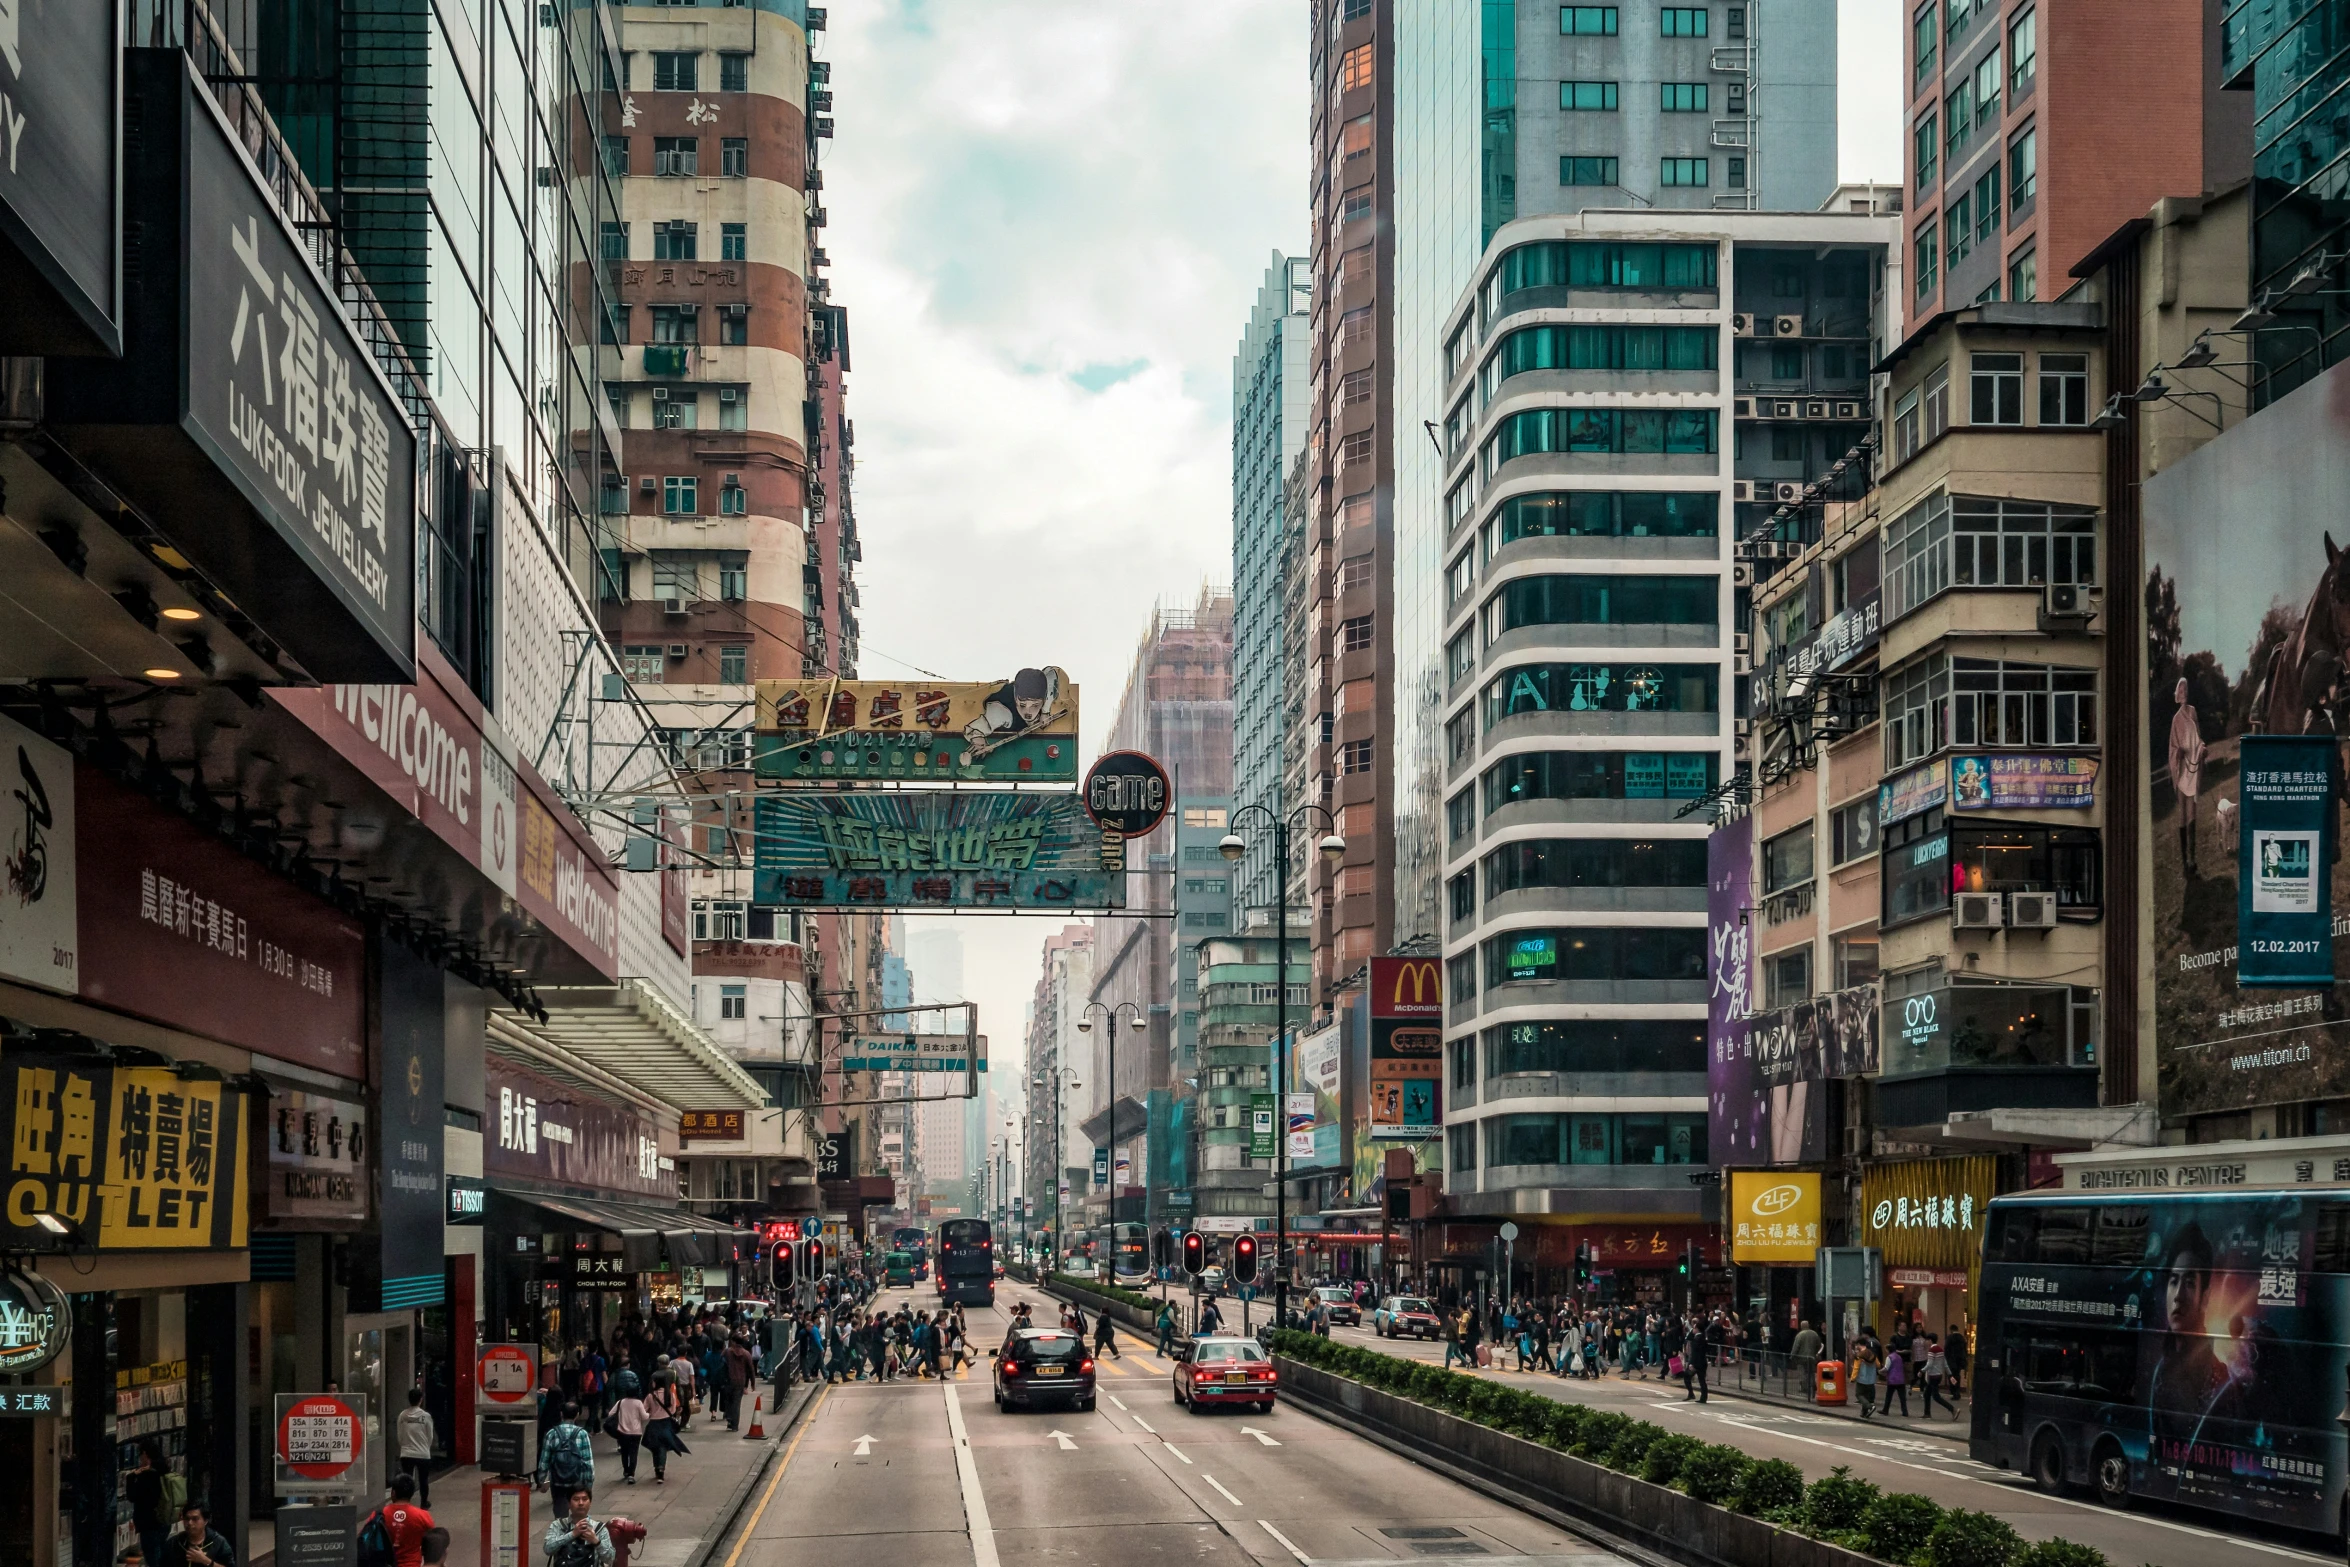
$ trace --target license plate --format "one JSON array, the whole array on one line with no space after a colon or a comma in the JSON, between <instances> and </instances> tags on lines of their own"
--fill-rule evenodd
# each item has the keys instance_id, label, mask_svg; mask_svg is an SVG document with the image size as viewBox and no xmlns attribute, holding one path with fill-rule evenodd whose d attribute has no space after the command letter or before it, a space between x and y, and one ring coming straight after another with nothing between
<instances>
[{"instance_id":1,"label":"license plate","mask_svg":"<svg viewBox=\"0 0 2350 1567\"><path fill-rule=\"evenodd\" d=\"M1248 1379L1246 1372L1227 1372L1224 1380L1229 1384L1238 1384L1245 1383Z\"/></svg>"},{"instance_id":2,"label":"license plate","mask_svg":"<svg viewBox=\"0 0 2350 1567\"><path fill-rule=\"evenodd\" d=\"M1034 1374L1040 1377L1058 1377L1065 1374L1065 1368L1058 1366L1039 1366L1034 1369Z\"/></svg>"}]
</instances>

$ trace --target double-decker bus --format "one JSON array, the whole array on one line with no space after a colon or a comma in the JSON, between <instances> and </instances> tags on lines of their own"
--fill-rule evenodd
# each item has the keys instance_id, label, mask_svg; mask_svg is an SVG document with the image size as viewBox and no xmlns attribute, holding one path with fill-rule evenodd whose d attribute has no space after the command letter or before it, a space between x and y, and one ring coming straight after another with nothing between
<instances>
[{"instance_id":1,"label":"double-decker bus","mask_svg":"<svg viewBox=\"0 0 2350 1567\"><path fill-rule=\"evenodd\" d=\"M890 1249L906 1251L918 1267L929 1260L930 1235L925 1228L918 1226L898 1226L891 1231Z\"/></svg>"},{"instance_id":2,"label":"double-decker bus","mask_svg":"<svg viewBox=\"0 0 2350 1567\"><path fill-rule=\"evenodd\" d=\"M1122 1221L1111 1227L1111 1254L1114 1282L1122 1284L1141 1284L1150 1278L1149 1239L1146 1226L1140 1223Z\"/></svg>"},{"instance_id":3,"label":"double-decker bus","mask_svg":"<svg viewBox=\"0 0 2350 1567\"><path fill-rule=\"evenodd\" d=\"M939 1227L939 1249L934 1270L941 1304L974 1304L992 1307L994 1296L994 1272L995 1256L991 1222L977 1219L945 1220Z\"/></svg>"},{"instance_id":4,"label":"double-decker bus","mask_svg":"<svg viewBox=\"0 0 2350 1567\"><path fill-rule=\"evenodd\" d=\"M2277 1191L2181 1195L2034 1194L1995 1200L1989 1210L1975 1353L1972 1457L2026 1474L2050 1493L2082 1485L2111 1506L2144 1496L2342 1538L2350 1523L2345 1507L2346 1438L2340 1419L2350 1350L2350 1193Z\"/></svg>"}]
</instances>

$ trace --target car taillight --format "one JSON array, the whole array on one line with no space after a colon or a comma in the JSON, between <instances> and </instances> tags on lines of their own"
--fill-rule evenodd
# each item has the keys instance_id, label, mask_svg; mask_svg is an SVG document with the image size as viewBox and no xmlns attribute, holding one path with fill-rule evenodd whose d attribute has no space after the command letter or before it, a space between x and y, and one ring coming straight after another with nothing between
<instances>
[{"instance_id":1,"label":"car taillight","mask_svg":"<svg viewBox=\"0 0 2350 1567\"><path fill-rule=\"evenodd\" d=\"M1079 1367L1080 1373L1091 1374L1095 1369L1095 1363L1091 1358L1080 1361Z\"/></svg>"},{"instance_id":2,"label":"car taillight","mask_svg":"<svg viewBox=\"0 0 2350 1567\"><path fill-rule=\"evenodd\" d=\"M1018 1363L1008 1360L1002 1362L1003 1371L1006 1376L1015 1376L1019 1374L1020 1370Z\"/></svg>"}]
</instances>

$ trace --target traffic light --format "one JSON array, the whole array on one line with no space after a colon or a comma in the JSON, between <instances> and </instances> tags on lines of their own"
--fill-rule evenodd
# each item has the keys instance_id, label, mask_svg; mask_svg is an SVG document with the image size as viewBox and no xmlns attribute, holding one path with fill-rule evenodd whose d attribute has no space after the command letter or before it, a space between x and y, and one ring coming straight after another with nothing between
<instances>
[{"instance_id":1,"label":"traffic light","mask_svg":"<svg viewBox=\"0 0 2350 1567\"><path fill-rule=\"evenodd\" d=\"M1678 1276L1684 1280L1690 1277L1692 1270L1691 1256L1692 1246L1685 1244L1678 1261Z\"/></svg>"},{"instance_id":2,"label":"traffic light","mask_svg":"<svg viewBox=\"0 0 2350 1567\"><path fill-rule=\"evenodd\" d=\"M800 1268L811 1283L822 1280L825 1272L825 1243L819 1238L810 1238L802 1241L800 1247Z\"/></svg>"},{"instance_id":3,"label":"traffic light","mask_svg":"<svg viewBox=\"0 0 2350 1567\"><path fill-rule=\"evenodd\" d=\"M1576 1285L1579 1290L1588 1288L1592 1279L1591 1249L1588 1243L1578 1243L1575 1250L1574 1275Z\"/></svg>"},{"instance_id":4,"label":"traffic light","mask_svg":"<svg viewBox=\"0 0 2350 1567\"><path fill-rule=\"evenodd\" d=\"M1173 1265L1176 1248L1176 1237L1170 1229L1152 1233L1151 1239L1152 1263L1155 1268L1163 1268Z\"/></svg>"},{"instance_id":5,"label":"traffic light","mask_svg":"<svg viewBox=\"0 0 2350 1567\"><path fill-rule=\"evenodd\" d=\"M1186 1231L1181 1239L1181 1255L1183 1269L1195 1279L1206 1269L1206 1244L1203 1236L1198 1231Z\"/></svg>"},{"instance_id":6,"label":"traffic light","mask_svg":"<svg viewBox=\"0 0 2350 1567\"><path fill-rule=\"evenodd\" d=\"M1258 1270L1258 1243L1252 1234L1241 1234L1235 1238L1233 1250L1232 1275L1235 1283L1244 1285L1253 1283L1256 1279Z\"/></svg>"},{"instance_id":7,"label":"traffic light","mask_svg":"<svg viewBox=\"0 0 2350 1567\"><path fill-rule=\"evenodd\" d=\"M793 1287L795 1280L795 1266L794 1245L789 1242L782 1242L773 1246L771 1253L771 1283L777 1291L788 1291Z\"/></svg>"},{"instance_id":8,"label":"traffic light","mask_svg":"<svg viewBox=\"0 0 2350 1567\"><path fill-rule=\"evenodd\" d=\"M1680 1265L1680 1275L1684 1280L1693 1278L1702 1264L1702 1252L1700 1243L1693 1240L1685 1243Z\"/></svg>"}]
</instances>

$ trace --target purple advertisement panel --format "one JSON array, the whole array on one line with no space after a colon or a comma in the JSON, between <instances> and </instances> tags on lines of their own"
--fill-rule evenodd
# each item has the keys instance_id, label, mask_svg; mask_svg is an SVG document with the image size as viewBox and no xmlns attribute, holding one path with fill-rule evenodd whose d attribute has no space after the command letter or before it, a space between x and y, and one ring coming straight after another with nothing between
<instances>
[{"instance_id":1,"label":"purple advertisement panel","mask_svg":"<svg viewBox=\"0 0 2350 1567\"><path fill-rule=\"evenodd\" d=\"M1708 1039L1709 1148L1716 1163L1726 1166L1767 1164L1770 1154L1768 1086L1754 1055L1754 1040L1750 1022L1752 976L1748 912L1752 903L1753 823L1748 816L1717 828L1708 839Z\"/></svg>"}]
</instances>

